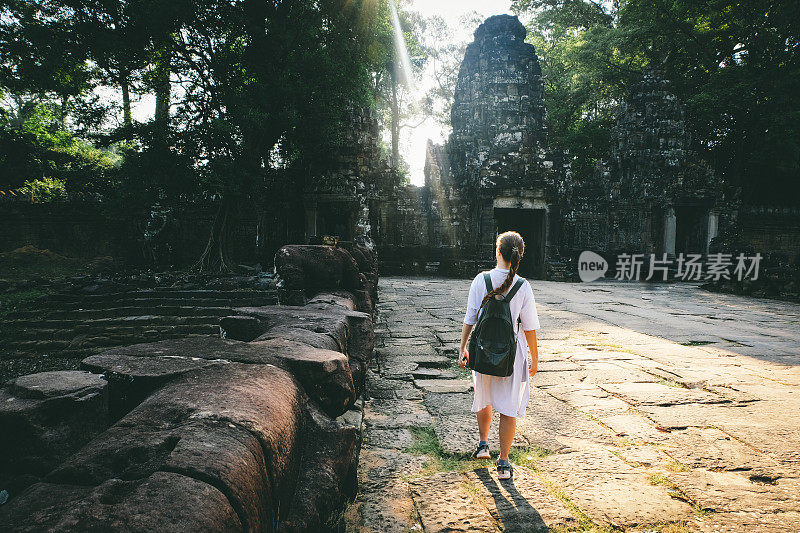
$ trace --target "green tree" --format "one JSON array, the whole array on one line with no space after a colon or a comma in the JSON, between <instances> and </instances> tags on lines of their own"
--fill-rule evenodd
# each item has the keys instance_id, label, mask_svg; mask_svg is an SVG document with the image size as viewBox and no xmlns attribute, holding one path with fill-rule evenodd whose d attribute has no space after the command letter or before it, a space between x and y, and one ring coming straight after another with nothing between
<instances>
[{"instance_id":1,"label":"green tree","mask_svg":"<svg viewBox=\"0 0 800 533\"><path fill-rule=\"evenodd\" d=\"M546 85L545 99L555 141L570 148L577 157L575 173L589 179L593 161L608 150L608 134L615 105L650 66L659 68L670 80L677 97L685 104L687 124L700 154L712 163L716 172L732 185L741 185L747 201L777 203L796 202L800 195L800 130L797 125L800 117L800 16L792 0L748 0L741 2L706 0L697 3L680 0L620 0L605 4L588 0L515 0L513 9L532 16L530 39L542 56Z\"/></svg>"}]
</instances>

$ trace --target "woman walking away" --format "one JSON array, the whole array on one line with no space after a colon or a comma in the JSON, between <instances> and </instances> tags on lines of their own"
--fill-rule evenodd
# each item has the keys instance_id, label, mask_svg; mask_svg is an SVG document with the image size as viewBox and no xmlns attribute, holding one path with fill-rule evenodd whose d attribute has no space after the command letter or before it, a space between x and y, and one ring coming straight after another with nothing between
<instances>
[{"instance_id":1,"label":"woman walking away","mask_svg":"<svg viewBox=\"0 0 800 533\"><path fill-rule=\"evenodd\" d=\"M538 364L538 352L536 331L540 326L531 284L524 279L509 301L510 313L517 341L512 374L507 377L485 374L473 371L474 397L472 411L476 413L479 432L479 442L472 458L486 458L490 457L487 443L493 408L500 413L499 433L500 453L497 463L498 479L509 479L513 474L513 469L509 461L509 454L515 432L516 418L524 415L529 398L529 377L536 375ZM481 313L490 298L499 298L508 294L521 278L516 274L524 251L524 241L518 232L509 231L499 235L496 242L496 256L497 266L489 272L492 290L488 290L487 282L482 271L472 280L462 332L459 363L462 368L467 368L470 355L467 349L467 341Z\"/></svg>"}]
</instances>

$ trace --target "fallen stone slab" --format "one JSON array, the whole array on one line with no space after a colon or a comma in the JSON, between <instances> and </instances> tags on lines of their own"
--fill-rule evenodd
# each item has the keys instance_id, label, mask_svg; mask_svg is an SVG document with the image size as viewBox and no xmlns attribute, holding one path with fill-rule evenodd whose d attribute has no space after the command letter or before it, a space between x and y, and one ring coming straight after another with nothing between
<instances>
[{"instance_id":1,"label":"fallen stone slab","mask_svg":"<svg viewBox=\"0 0 800 533\"><path fill-rule=\"evenodd\" d=\"M290 370L302 384L308 394L330 415L334 417L346 411L355 402L355 389L347 358L340 352L314 348L307 345L279 338L249 343L217 338L189 337L115 348L87 358L82 362L85 367L97 372L107 372L113 377L111 394L115 405L119 407L117 414L122 415L163 384L193 369L212 367L234 362L252 364L274 364Z\"/></svg>"},{"instance_id":2,"label":"fallen stone slab","mask_svg":"<svg viewBox=\"0 0 800 533\"><path fill-rule=\"evenodd\" d=\"M421 402L402 399L376 399L366 402L364 407L366 424L371 427L380 428L406 428L414 426L421 427L431 426L432 418Z\"/></svg>"},{"instance_id":3,"label":"fallen stone slab","mask_svg":"<svg viewBox=\"0 0 800 533\"><path fill-rule=\"evenodd\" d=\"M106 429L110 423L108 401L107 381L100 376L82 370L46 372L22 376L8 382L7 386L0 390L0 467L1 489L7 490L13 498L25 487L38 480L72 453Z\"/></svg>"},{"instance_id":4,"label":"fallen stone slab","mask_svg":"<svg viewBox=\"0 0 800 533\"><path fill-rule=\"evenodd\" d=\"M95 395L103 390L106 385L106 380L97 375L81 371L52 371L34 374L24 375L9 381L7 385L9 393L19 398L34 399L40 399L70 396L77 399Z\"/></svg>"},{"instance_id":5,"label":"fallen stone slab","mask_svg":"<svg viewBox=\"0 0 800 533\"><path fill-rule=\"evenodd\" d=\"M601 384L600 387L608 392L621 397L633 405L662 406L670 406L678 404L701 403L730 403L727 398L701 390L670 386L659 383L637 383L621 383L617 384L607 383Z\"/></svg>"},{"instance_id":6,"label":"fallen stone slab","mask_svg":"<svg viewBox=\"0 0 800 533\"><path fill-rule=\"evenodd\" d=\"M600 421L607 426L619 436L632 438L643 443L659 443L669 440L669 431L660 430L648 419L642 415L630 413L625 414L617 414L601 417Z\"/></svg>"},{"instance_id":7,"label":"fallen stone slab","mask_svg":"<svg viewBox=\"0 0 800 533\"><path fill-rule=\"evenodd\" d=\"M470 484L477 489L487 504L488 511L504 531L548 532L552 529L568 529L572 526L577 526L578 522L572 514L564 505L541 486L533 472L521 466L515 466L513 481L497 479L496 470L484 468L466 472L465 477Z\"/></svg>"},{"instance_id":8,"label":"fallen stone slab","mask_svg":"<svg viewBox=\"0 0 800 533\"><path fill-rule=\"evenodd\" d=\"M752 480L746 473L723 471L718 472L702 469L697 469L687 472L675 472L667 474L670 481L702 509L723 512L755 512L759 513L770 512L774 513L790 511L800 512L800 478L780 478L771 483L764 483L757 478Z\"/></svg>"},{"instance_id":9,"label":"fallen stone slab","mask_svg":"<svg viewBox=\"0 0 800 533\"><path fill-rule=\"evenodd\" d=\"M410 482L410 490L424 530L428 532L495 532L498 528L483 502L475 496L466 477L457 472L445 472L415 479Z\"/></svg>"},{"instance_id":10,"label":"fallen stone slab","mask_svg":"<svg viewBox=\"0 0 800 533\"><path fill-rule=\"evenodd\" d=\"M146 357L122 354L112 348L111 353L105 352L88 357L81 362L81 367L90 372L104 375L108 382L108 392L109 412L112 420L117 420L143 401L152 392L171 380L190 371L226 363L227 361L201 358L188 355L170 355ZM181 343L181 341L161 341L170 344ZM192 354L191 350L187 349L181 353Z\"/></svg>"},{"instance_id":11,"label":"fallen stone slab","mask_svg":"<svg viewBox=\"0 0 800 533\"><path fill-rule=\"evenodd\" d=\"M781 477L786 470L783 466L769 456L755 450L750 446L739 441L717 428L700 428L692 427L684 430L673 431L669 434L670 438L664 450L675 459L692 468L702 468L714 471L750 471L750 475L757 475L762 477L773 478Z\"/></svg>"},{"instance_id":12,"label":"fallen stone slab","mask_svg":"<svg viewBox=\"0 0 800 533\"><path fill-rule=\"evenodd\" d=\"M563 402L557 399L538 387L532 387L530 391L530 398L526 411L526 415L517 419L517 433L529 445L534 445L555 452L563 452L590 447L614 444L614 433L594 420Z\"/></svg>"},{"instance_id":13,"label":"fallen stone slab","mask_svg":"<svg viewBox=\"0 0 800 533\"><path fill-rule=\"evenodd\" d=\"M361 452L359 471L359 481L360 491L354 505L358 515L354 522L358 527L358 531L381 533L400 533L422 529L421 525L415 520L414 503L411 497L408 478L423 469L424 457L389 449L374 448L366 443Z\"/></svg>"},{"instance_id":14,"label":"fallen stone slab","mask_svg":"<svg viewBox=\"0 0 800 533\"><path fill-rule=\"evenodd\" d=\"M338 350L347 355L356 390L356 396L360 395L365 372L372 358L375 346L375 338L371 316L367 313L346 310L339 306L319 302L301 306L277 306L242 308L236 308L235 312L244 315L254 317L261 321L263 332L256 340L264 340L278 337L279 328L305 329L317 334L327 335L337 343ZM287 340L302 340L291 335Z\"/></svg>"},{"instance_id":15,"label":"fallen stone slab","mask_svg":"<svg viewBox=\"0 0 800 533\"><path fill-rule=\"evenodd\" d=\"M363 287L358 265L351 254L346 250L340 247L317 245L287 245L280 248L275 255L275 269L281 279L278 284L279 294L282 304L286 303L282 297L284 291L291 290L302 291L307 299L313 296L317 293L332 289L359 290Z\"/></svg>"},{"instance_id":16,"label":"fallen stone slab","mask_svg":"<svg viewBox=\"0 0 800 533\"><path fill-rule=\"evenodd\" d=\"M332 309L328 306L324 309L312 309L306 306L278 305L280 306L252 307L241 307L233 309L238 315L258 320L261 328L259 336L277 327L285 327L305 329L317 333L327 335L335 341L342 352L346 353L348 345L348 321L345 313L340 309Z\"/></svg>"},{"instance_id":17,"label":"fallen stone slab","mask_svg":"<svg viewBox=\"0 0 800 533\"><path fill-rule=\"evenodd\" d=\"M276 508L288 509L294 492L301 455L302 432L304 427L306 398L295 379L286 371L271 365L245 365L232 363L223 367L208 368L183 377L154 393L124 418L73 456L48 476L48 481L64 485L99 485L110 479L141 479L161 470L172 471L212 483L215 487L223 487L243 526L257 530L274 522Z\"/></svg>"},{"instance_id":18,"label":"fallen stone slab","mask_svg":"<svg viewBox=\"0 0 800 533\"><path fill-rule=\"evenodd\" d=\"M258 341L264 341L279 338L293 341L322 349L343 352L343 347L333 337L324 333L320 333L307 329L288 326L275 326L253 340Z\"/></svg>"},{"instance_id":19,"label":"fallen stone slab","mask_svg":"<svg viewBox=\"0 0 800 533\"><path fill-rule=\"evenodd\" d=\"M703 533L748 533L756 531L760 533L784 533L792 531L800 531L800 512L780 512L776 513L764 512L721 512L708 514L696 521L696 528Z\"/></svg>"},{"instance_id":20,"label":"fallen stone slab","mask_svg":"<svg viewBox=\"0 0 800 533\"><path fill-rule=\"evenodd\" d=\"M414 381L415 386L426 392L435 393L462 393L471 391L473 388L472 380L456 379L419 379L415 378Z\"/></svg>"},{"instance_id":21,"label":"fallen stone slab","mask_svg":"<svg viewBox=\"0 0 800 533\"><path fill-rule=\"evenodd\" d=\"M628 410L628 404L610 394L596 385L591 383L582 383L580 384L565 384L546 387L542 387L547 393L575 408L596 416L600 416L615 413L622 413Z\"/></svg>"},{"instance_id":22,"label":"fallen stone slab","mask_svg":"<svg viewBox=\"0 0 800 533\"><path fill-rule=\"evenodd\" d=\"M671 497L664 486L652 485L643 471L639 471L605 449L597 448L548 456L537 463L537 467L549 478L583 511L595 521L623 528L635 525L685 520L693 516L691 507L685 502Z\"/></svg>"},{"instance_id":23,"label":"fallen stone slab","mask_svg":"<svg viewBox=\"0 0 800 533\"><path fill-rule=\"evenodd\" d=\"M20 496L0 508L0 529L9 532L65 531L156 531L174 533L193 531L239 532L244 529L234 509L221 491L205 482L172 472L156 472L146 478L131 480L111 479L98 486L64 485L37 483Z\"/></svg>"},{"instance_id":24,"label":"fallen stone slab","mask_svg":"<svg viewBox=\"0 0 800 533\"><path fill-rule=\"evenodd\" d=\"M429 368L418 368L410 372L414 379L437 379L450 380L457 379L458 375L454 372Z\"/></svg>"},{"instance_id":25,"label":"fallen stone slab","mask_svg":"<svg viewBox=\"0 0 800 533\"><path fill-rule=\"evenodd\" d=\"M344 507L345 503L355 498L358 487L357 473L358 453L358 429L351 425L346 425L330 419L312 407L309 407L303 435L302 457L296 485L291 504L278 526L278 531L297 532L322 531L329 526L325 522L328 517L334 516Z\"/></svg>"}]
</instances>

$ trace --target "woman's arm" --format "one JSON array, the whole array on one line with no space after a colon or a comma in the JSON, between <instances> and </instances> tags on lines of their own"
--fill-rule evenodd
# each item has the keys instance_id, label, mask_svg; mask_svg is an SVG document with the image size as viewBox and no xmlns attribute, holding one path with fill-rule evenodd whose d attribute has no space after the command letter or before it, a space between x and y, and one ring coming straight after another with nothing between
<instances>
[{"instance_id":1,"label":"woman's arm","mask_svg":"<svg viewBox=\"0 0 800 533\"><path fill-rule=\"evenodd\" d=\"M538 369L538 347L537 343L536 330L524 331L523 329L526 338L529 351L531 355L531 364L529 368L529 376L532 377L535 375Z\"/></svg>"},{"instance_id":2,"label":"woman's arm","mask_svg":"<svg viewBox=\"0 0 800 533\"><path fill-rule=\"evenodd\" d=\"M468 360L468 353L466 349L467 342L471 331L474 325L463 323L462 326L462 330L461 343L459 353L459 364L462 369L466 369L466 367Z\"/></svg>"}]
</instances>

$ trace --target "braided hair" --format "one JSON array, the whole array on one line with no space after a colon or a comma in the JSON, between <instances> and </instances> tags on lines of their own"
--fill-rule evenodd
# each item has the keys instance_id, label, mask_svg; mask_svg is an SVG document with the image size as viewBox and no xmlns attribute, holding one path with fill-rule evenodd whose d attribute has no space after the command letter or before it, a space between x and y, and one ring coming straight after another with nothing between
<instances>
[{"instance_id":1,"label":"braided hair","mask_svg":"<svg viewBox=\"0 0 800 533\"><path fill-rule=\"evenodd\" d=\"M514 231L507 231L497 236L496 246L504 260L509 262L510 266L508 274L506 278L500 286L488 292L482 300L479 311L489 299L497 295L505 293L512 283L519 267L520 261L524 252L524 242L520 234Z\"/></svg>"}]
</instances>

